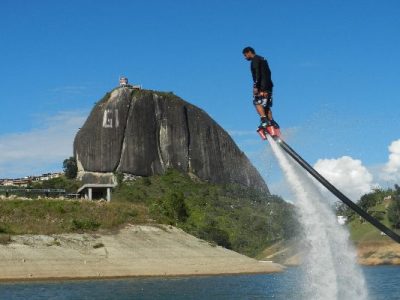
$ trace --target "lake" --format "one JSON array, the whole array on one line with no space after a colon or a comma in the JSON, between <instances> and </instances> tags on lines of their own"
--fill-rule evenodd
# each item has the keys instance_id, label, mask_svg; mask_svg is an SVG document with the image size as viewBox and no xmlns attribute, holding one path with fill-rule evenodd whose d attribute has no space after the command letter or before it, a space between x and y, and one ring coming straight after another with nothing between
<instances>
[{"instance_id":1,"label":"lake","mask_svg":"<svg viewBox=\"0 0 400 300\"><path fill-rule=\"evenodd\" d=\"M301 299L301 288L299 283L301 275L300 268L288 268L285 272L281 273L265 275L264 274L250 275L220 276L188 277L158 278L138 278L103 280L63 281L45 282L12 282L0 283L0 299L126 299L172 299L176 300L183 299L266 299ZM362 267L369 289L370 300L385 300L400 299L400 267L394 266L381 266L377 267Z\"/></svg>"}]
</instances>

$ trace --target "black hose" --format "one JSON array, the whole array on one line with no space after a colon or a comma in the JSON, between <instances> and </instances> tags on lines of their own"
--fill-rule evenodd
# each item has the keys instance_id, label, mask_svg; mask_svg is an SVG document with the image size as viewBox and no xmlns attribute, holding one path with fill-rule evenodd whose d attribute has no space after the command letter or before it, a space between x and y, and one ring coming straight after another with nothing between
<instances>
[{"instance_id":1,"label":"black hose","mask_svg":"<svg viewBox=\"0 0 400 300\"><path fill-rule=\"evenodd\" d=\"M400 236L391 230L372 216L366 212L337 189L321 175L301 157L287 144L283 140L278 137L274 137L274 138L284 151L287 153L298 163L316 179L344 203L348 206L359 215L388 236L396 242L400 243Z\"/></svg>"}]
</instances>

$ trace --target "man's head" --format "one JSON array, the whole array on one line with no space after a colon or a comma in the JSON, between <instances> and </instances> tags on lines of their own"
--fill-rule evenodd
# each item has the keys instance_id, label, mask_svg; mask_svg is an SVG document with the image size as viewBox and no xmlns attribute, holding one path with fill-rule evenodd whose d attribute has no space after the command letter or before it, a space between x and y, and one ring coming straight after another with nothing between
<instances>
[{"instance_id":1,"label":"man's head","mask_svg":"<svg viewBox=\"0 0 400 300\"><path fill-rule=\"evenodd\" d=\"M251 47L245 47L242 52L246 60L250 61L254 58L255 54L255 50Z\"/></svg>"}]
</instances>

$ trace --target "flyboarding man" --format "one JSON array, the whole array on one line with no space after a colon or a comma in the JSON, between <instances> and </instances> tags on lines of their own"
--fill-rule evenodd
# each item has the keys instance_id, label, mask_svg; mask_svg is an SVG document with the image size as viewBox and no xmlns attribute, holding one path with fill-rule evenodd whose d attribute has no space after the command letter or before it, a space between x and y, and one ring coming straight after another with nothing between
<instances>
[{"instance_id":1,"label":"flyboarding man","mask_svg":"<svg viewBox=\"0 0 400 300\"><path fill-rule=\"evenodd\" d=\"M273 104L272 92L273 90L273 83L271 79L271 72L267 60L263 57L256 54L255 50L251 47L245 47L242 52L246 60L251 61L251 71L253 79L253 103L261 119L260 129L264 129L269 131L269 127L272 131L272 126L275 130L279 130L279 126L273 119L271 108Z\"/></svg>"}]
</instances>

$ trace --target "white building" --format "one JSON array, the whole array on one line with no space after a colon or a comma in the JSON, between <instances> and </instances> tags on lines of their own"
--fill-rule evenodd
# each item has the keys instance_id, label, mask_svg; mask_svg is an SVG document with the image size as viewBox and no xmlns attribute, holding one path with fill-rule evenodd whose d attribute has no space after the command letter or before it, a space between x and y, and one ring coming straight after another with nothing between
<instances>
[{"instance_id":1,"label":"white building","mask_svg":"<svg viewBox=\"0 0 400 300\"><path fill-rule=\"evenodd\" d=\"M13 186L14 185L14 181L13 180L9 180L7 179L3 181L2 185L5 186Z\"/></svg>"}]
</instances>

